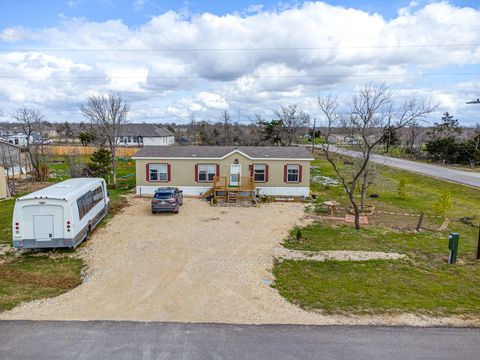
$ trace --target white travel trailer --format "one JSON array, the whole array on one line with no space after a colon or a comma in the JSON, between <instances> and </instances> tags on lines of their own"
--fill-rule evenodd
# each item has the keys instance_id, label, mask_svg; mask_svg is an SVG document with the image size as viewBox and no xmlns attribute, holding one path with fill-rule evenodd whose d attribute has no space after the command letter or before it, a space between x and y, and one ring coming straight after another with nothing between
<instances>
[{"instance_id":1,"label":"white travel trailer","mask_svg":"<svg viewBox=\"0 0 480 360\"><path fill-rule=\"evenodd\" d=\"M12 227L13 243L14 248L30 249L35 248L59 248L64 247L73 248L87 238L95 226L107 215L109 200L105 180L100 178L75 178L67 180L18 198L15 204Z\"/></svg>"}]
</instances>

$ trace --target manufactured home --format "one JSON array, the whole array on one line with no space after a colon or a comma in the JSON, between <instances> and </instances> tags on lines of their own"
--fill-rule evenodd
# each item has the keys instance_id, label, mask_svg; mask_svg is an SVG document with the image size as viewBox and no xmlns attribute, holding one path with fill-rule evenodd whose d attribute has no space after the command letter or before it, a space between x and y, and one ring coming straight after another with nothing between
<instances>
[{"instance_id":1,"label":"manufactured home","mask_svg":"<svg viewBox=\"0 0 480 360\"><path fill-rule=\"evenodd\" d=\"M123 146L133 146L137 147L150 146L170 146L175 144L175 134L166 128L160 127L154 124L126 124L121 130L120 135L118 138L118 145Z\"/></svg>"},{"instance_id":2,"label":"manufactured home","mask_svg":"<svg viewBox=\"0 0 480 360\"><path fill-rule=\"evenodd\" d=\"M309 195L310 175L310 162L314 159L309 151L304 147L256 146L176 146L170 147L153 146L140 149L133 158L136 162L136 194L152 194L160 186L174 186L180 188L185 195L199 195L214 188L214 181L222 182L222 187L232 189L239 188L251 190L257 195L288 196L305 197Z\"/></svg>"},{"instance_id":3,"label":"manufactured home","mask_svg":"<svg viewBox=\"0 0 480 360\"><path fill-rule=\"evenodd\" d=\"M36 248L73 248L87 238L98 223L107 215L109 199L107 193L105 180L100 178L76 178L67 180L18 198L15 203L12 228L13 244L15 248L29 249Z\"/></svg>"}]
</instances>

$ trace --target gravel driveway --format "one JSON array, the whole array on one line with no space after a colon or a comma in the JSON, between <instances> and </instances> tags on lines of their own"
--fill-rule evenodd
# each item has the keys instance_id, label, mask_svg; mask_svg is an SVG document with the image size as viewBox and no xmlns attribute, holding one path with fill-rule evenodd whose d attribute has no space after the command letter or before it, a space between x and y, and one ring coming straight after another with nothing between
<instances>
[{"instance_id":1,"label":"gravel driveway","mask_svg":"<svg viewBox=\"0 0 480 360\"><path fill-rule=\"evenodd\" d=\"M455 318L433 319L411 315L345 316L330 316L307 312L287 302L268 283L273 278L269 270L272 265L272 253L293 226L302 223L304 204L294 203L279 203L264 205L254 208L235 208L213 207L197 199L186 199L179 215L167 214L152 215L149 208L149 200L131 196L128 207L95 233L91 240L78 251L88 265L86 282L71 291L55 298L36 301L21 305L10 311L1 313L0 319L71 320L130 320L237 323L358 324L434 325L467 324Z\"/></svg>"}]
</instances>

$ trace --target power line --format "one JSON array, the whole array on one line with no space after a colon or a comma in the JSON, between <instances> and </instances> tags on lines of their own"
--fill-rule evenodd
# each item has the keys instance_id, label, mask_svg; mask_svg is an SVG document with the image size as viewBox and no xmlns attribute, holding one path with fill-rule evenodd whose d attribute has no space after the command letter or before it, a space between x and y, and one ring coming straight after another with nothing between
<instances>
[{"instance_id":1,"label":"power line","mask_svg":"<svg viewBox=\"0 0 480 360\"><path fill-rule=\"evenodd\" d=\"M244 48L169 48L147 49L66 49L44 49L40 48L24 49L0 49L0 52L198 52L247 51L299 51L330 50L353 49L367 49L410 48L432 48L439 47L443 48L454 47L458 48L465 47L476 47L480 46L480 43L474 43L470 44L430 44L414 45L416 44L384 45L346 46L332 46L310 47L280 47Z\"/></svg>"},{"instance_id":2,"label":"power line","mask_svg":"<svg viewBox=\"0 0 480 360\"><path fill-rule=\"evenodd\" d=\"M72 76L32 76L0 75L0 79L59 79L61 80L78 79L137 79L141 78L154 79L215 79L224 80L241 78L241 76L213 75L205 75L153 76ZM310 78L312 79L330 77L413 77L435 77L458 76L474 76L480 74L477 72L470 72L466 73L422 73L414 74L410 73L390 74L328 74L306 75L246 75L245 77L258 79L265 78Z\"/></svg>"}]
</instances>

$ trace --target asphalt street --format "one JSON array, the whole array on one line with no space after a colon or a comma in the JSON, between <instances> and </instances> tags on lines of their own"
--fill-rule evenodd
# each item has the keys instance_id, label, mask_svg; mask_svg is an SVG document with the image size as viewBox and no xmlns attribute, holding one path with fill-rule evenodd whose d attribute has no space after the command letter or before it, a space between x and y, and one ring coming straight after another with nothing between
<instances>
[{"instance_id":1,"label":"asphalt street","mask_svg":"<svg viewBox=\"0 0 480 360\"><path fill-rule=\"evenodd\" d=\"M0 324L0 356L1 360L42 359L178 359L354 359L384 360L409 359L464 359L480 359L480 329L460 328L426 328L341 326L260 325L236 325L192 323L128 322L56 322L4 321Z\"/></svg>"},{"instance_id":2,"label":"asphalt street","mask_svg":"<svg viewBox=\"0 0 480 360\"><path fill-rule=\"evenodd\" d=\"M375 162L381 164L410 171L429 176L476 187L480 187L480 173L476 172L472 172L453 169L441 166L428 164L380 155L372 155L371 159ZM333 146L330 146L331 151L341 154L343 154L354 157L360 156L359 152L354 151Z\"/></svg>"}]
</instances>

